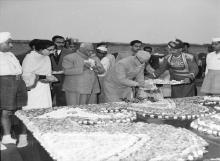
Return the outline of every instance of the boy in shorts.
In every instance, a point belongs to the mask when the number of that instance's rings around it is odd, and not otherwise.
[[[1,125],[3,129],[3,134],[2,141],[1,139],[2,144],[15,144],[16,140],[11,137],[11,118],[10,116],[17,110],[23,106],[27,105],[27,92],[26,87],[24,82],[21,78],[22,70],[22,68],[18,60],[13,53],[10,52],[10,49],[13,47],[11,38],[11,34],[8,32],[0,32],[0,99],[1,121]]]

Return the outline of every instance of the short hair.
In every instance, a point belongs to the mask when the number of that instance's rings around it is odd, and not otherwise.
[[[96,44],[96,48],[100,46],[108,46],[108,43],[106,42],[101,42]]]
[[[184,42],[183,44],[184,48],[186,46],[188,49],[190,46],[190,44],[186,42]]]
[[[138,40],[134,40],[130,42],[130,46],[132,46],[137,43],[141,43],[142,45],[142,41]]]
[[[145,51],[147,51],[152,52],[153,48],[149,46],[146,46],[142,49]]]
[[[29,42],[29,46],[31,49],[35,49],[34,48],[38,42],[40,40],[38,39],[34,39]]]
[[[60,39],[64,39],[65,41],[65,38],[64,37],[59,35],[56,35],[52,37],[52,39],[53,43],[55,40],[59,38]]]
[[[45,49],[51,46],[54,46],[55,45],[54,42],[53,42],[49,40],[38,40],[35,44],[35,50],[38,51]]]

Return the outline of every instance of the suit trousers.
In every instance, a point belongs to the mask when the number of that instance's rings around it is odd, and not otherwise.
[[[67,105],[76,105],[91,104],[96,104],[97,102],[97,94],[93,93],[94,94],[81,94],[76,92],[72,92],[66,91],[65,90],[66,100]]]
[[[52,88],[51,93],[52,91],[52,98],[54,103],[54,98],[55,100],[55,106],[64,106],[68,105],[66,103],[65,93],[62,89],[62,84],[60,83],[54,83],[53,85],[52,83]]]

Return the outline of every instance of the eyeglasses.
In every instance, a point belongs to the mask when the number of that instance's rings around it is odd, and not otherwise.
[[[63,44],[66,42],[61,41],[63,42],[61,42],[58,41],[54,43]]]
[[[133,47],[140,48],[141,48],[142,45],[133,45]]]

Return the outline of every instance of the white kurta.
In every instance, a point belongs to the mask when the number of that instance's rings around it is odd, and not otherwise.
[[[212,70],[220,70],[220,53],[216,54],[216,52],[211,52],[213,53],[209,53],[206,58],[206,62],[207,66],[206,65],[206,70],[205,74],[207,74],[209,69]]]
[[[103,84],[104,78],[109,70],[115,65],[115,57],[113,55],[109,54],[107,54],[101,61],[101,63],[103,66],[105,70],[106,71],[102,74],[100,74],[98,75],[99,79],[100,87],[101,91],[99,95],[98,96],[98,102],[100,103],[104,103],[105,101],[104,88]]]
[[[35,51],[33,51],[27,55],[26,56],[24,60],[22,65],[23,73],[22,75],[25,82],[27,86],[31,86],[34,83],[35,75],[51,75],[51,64],[49,56],[45,56],[40,54]],[[27,109],[42,108],[52,107],[52,103],[50,87],[49,83],[43,83],[38,81],[36,87],[31,89],[32,90],[28,91],[28,101],[27,106],[23,107],[23,109]]]
[[[1,76],[8,75],[20,75],[22,73],[22,69],[20,64],[18,60],[13,53],[9,52],[1,52],[0,50],[0,74]]]
[[[219,85],[220,79],[220,53],[216,53],[215,51],[213,52],[208,54],[206,58],[206,62],[207,66],[206,67],[206,74],[202,84],[201,91],[202,93],[211,94],[220,94],[220,83]]]

